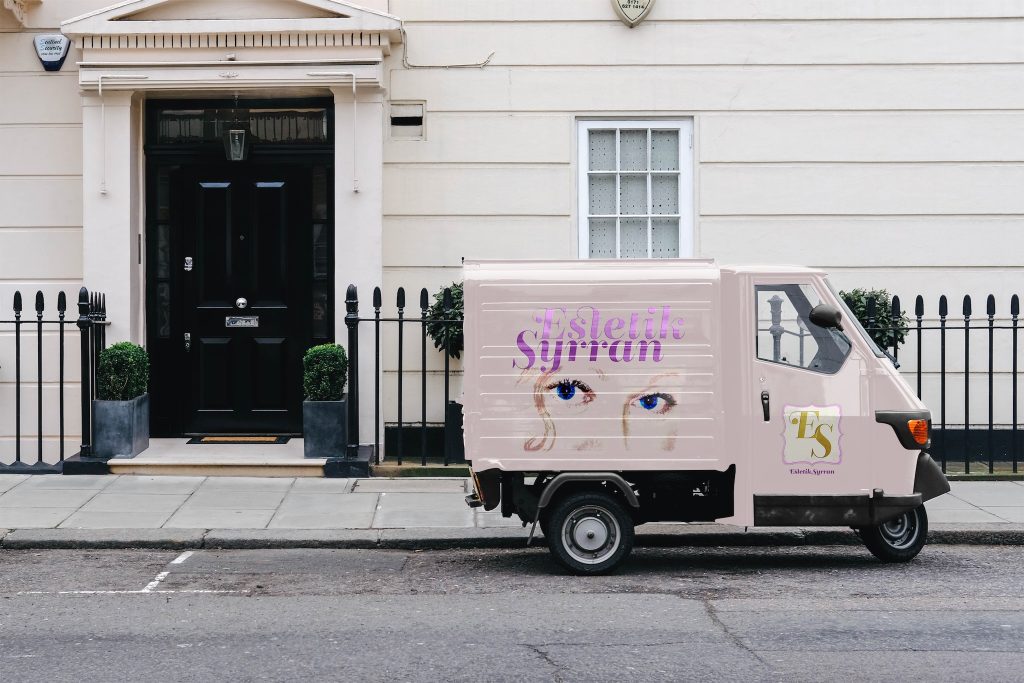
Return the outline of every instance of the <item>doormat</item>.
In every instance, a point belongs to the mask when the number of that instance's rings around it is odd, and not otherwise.
[[[257,444],[284,444],[288,442],[291,437],[287,436],[263,435],[234,435],[212,436],[204,436],[194,437],[187,441],[187,444],[219,444],[217,445],[232,444],[250,445]]]

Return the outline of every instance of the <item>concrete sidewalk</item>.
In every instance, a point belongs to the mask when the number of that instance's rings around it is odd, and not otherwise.
[[[134,476],[50,476],[0,475],[0,543],[5,547],[309,547],[405,547],[522,545],[528,533],[516,519],[504,519],[498,513],[469,509],[463,501],[471,486],[468,479],[346,479]],[[928,503],[932,542],[1024,544],[1024,481],[951,482],[952,492]],[[638,527],[640,543],[719,544],[857,542],[851,531],[842,529],[741,529],[712,524],[657,524]]]

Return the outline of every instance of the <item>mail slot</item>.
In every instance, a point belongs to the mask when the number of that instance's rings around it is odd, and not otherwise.
[[[227,316],[225,320],[225,328],[259,328],[259,316]]]

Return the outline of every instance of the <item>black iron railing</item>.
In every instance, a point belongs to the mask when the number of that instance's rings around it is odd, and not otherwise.
[[[461,436],[461,409],[451,399],[451,381],[453,373],[450,355],[444,351],[429,351],[443,356],[443,371],[428,369],[428,323],[461,324],[462,320],[454,315],[451,290],[446,288],[442,296],[442,319],[429,318],[429,293],[422,288],[419,295],[419,317],[408,316],[405,288],[398,287],[395,298],[396,314],[392,317],[382,316],[383,298],[381,288],[375,288],[373,294],[373,317],[360,318],[356,286],[349,285],[346,296],[346,325],[348,329],[349,383],[349,435],[348,456],[354,458],[359,442],[359,390],[358,356],[359,325],[372,325],[374,344],[374,416],[373,456],[377,465],[386,456],[400,466],[410,459],[410,444],[415,446],[414,456],[422,466],[435,463],[446,465],[464,461]],[[397,345],[395,381],[396,399],[393,422],[382,421],[382,391],[385,374],[382,370],[381,339],[388,333],[394,333]],[[418,419],[411,419],[404,413],[404,400],[407,389],[406,375],[410,373],[405,356],[407,337],[411,334],[419,338],[420,354],[420,368],[411,370],[418,375],[420,406]],[[442,420],[428,421],[428,410],[432,398],[428,389],[428,378],[440,374],[443,378],[443,394],[439,398],[443,416]]]
[[[67,361],[66,356],[67,327],[74,324],[80,331],[81,344],[82,422],[82,452],[86,453],[91,445],[91,401],[94,396],[96,360],[105,343],[105,303],[102,295],[91,294],[83,287],[79,293],[78,319],[68,319],[66,293],[58,292],[56,304],[56,317],[47,318],[46,302],[43,292],[36,291],[33,310],[26,311],[21,292],[15,292],[12,307],[13,319],[0,320],[0,328],[10,328],[14,338],[14,439],[12,453],[0,458],[0,472],[47,473],[60,472],[66,456],[66,437],[65,402]],[[47,411],[48,404],[44,399],[45,380],[44,369],[53,363],[58,366],[56,411]],[[58,441],[56,462],[46,462],[44,455],[44,438],[49,420],[56,420]],[[36,403],[35,437],[23,434],[23,402],[33,398]],[[36,373],[34,385],[23,378],[22,370],[26,357],[35,361]],[[45,333],[56,331],[58,339],[57,353],[48,357],[45,347]],[[22,352],[26,342],[35,345],[35,352]],[[33,442],[35,453],[34,463],[31,454]]]

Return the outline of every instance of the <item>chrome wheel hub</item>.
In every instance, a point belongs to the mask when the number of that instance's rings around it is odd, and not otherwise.
[[[585,564],[598,564],[614,554],[619,547],[621,531],[615,517],[606,509],[600,506],[592,505],[579,508],[567,517],[563,525],[562,534],[565,550],[576,560]]]

